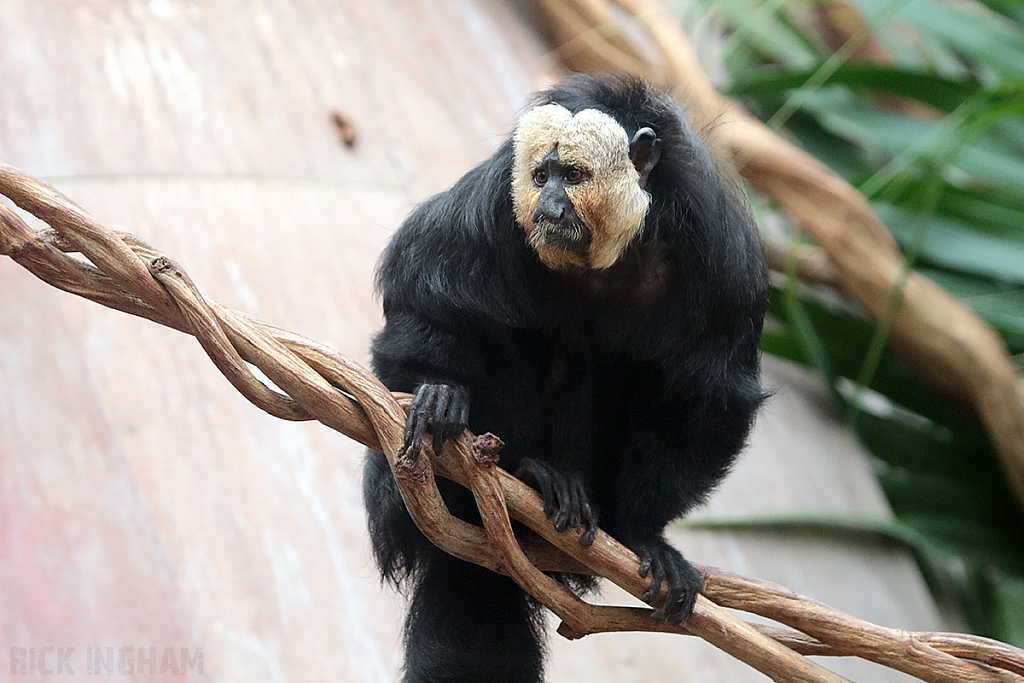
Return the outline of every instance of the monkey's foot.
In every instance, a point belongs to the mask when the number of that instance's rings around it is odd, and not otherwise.
[[[674,548],[662,538],[650,543],[630,545],[640,558],[639,574],[643,577],[651,576],[650,586],[642,599],[649,604],[654,604],[660,594],[663,582],[667,585],[667,593],[665,601],[651,616],[656,619],[664,620],[676,625],[689,618],[692,613],[698,594],[706,578]]]
[[[469,394],[467,389],[458,385],[436,384],[423,384],[419,388],[409,409],[404,436],[404,449],[407,455],[413,459],[418,458],[422,450],[423,441],[429,424],[432,432],[432,446],[435,453],[439,455],[444,441],[456,437],[468,426]]]
[[[582,547],[593,545],[598,528],[597,521],[580,475],[563,472],[546,463],[530,458],[523,458],[520,463],[515,475],[541,492],[544,503],[544,511],[546,518],[553,519],[556,530],[562,532],[570,528],[580,530],[579,543]]]

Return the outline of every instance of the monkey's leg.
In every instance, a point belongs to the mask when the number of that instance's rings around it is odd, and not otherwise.
[[[509,579],[478,566],[466,563],[436,549],[419,568],[405,625],[405,642],[406,654],[404,683],[541,683],[543,672],[543,641],[542,618],[537,604]]]
[[[652,615],[654,619],[665,620],[677,625],[692,614],[697,595],[702,588],[705,578],[700,572],[663,538],[643,543],[625,544],[637,553],[640,559],[639,574],[643,577],[651,577],[650,587],[643,597],[644,601],[650,604],[654,603],[664,583],[668,591],[665,601]]]
[[[363,496],[373,553],[383,578],[397,587],[401,586],[416,569],[420,557],[434,548],[414,523],[405,506],[400,491],[384,454],[368,449],[363,472]]]

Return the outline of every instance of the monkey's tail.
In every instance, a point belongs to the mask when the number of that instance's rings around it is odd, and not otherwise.
[[[538,604],[508,578],[437,551],[424,561],[418,569],[405,626],[405,683],[540,683],[543,676],[544,641],[543,618]]]

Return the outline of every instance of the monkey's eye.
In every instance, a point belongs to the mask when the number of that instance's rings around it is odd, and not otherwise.
[[[533,177],[534,181],[538,186],[542,186],[548,181],[549,177],[547,171],[540,169],[535,172]]]
[[[585,177],[585,173],[581,170],[576,168],[572,168],[566,171],[565,178],[566,182],[573,184],[581,182]]]

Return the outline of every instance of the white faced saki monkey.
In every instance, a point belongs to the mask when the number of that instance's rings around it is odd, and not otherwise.
[[[497,434],[505,443],[499,464],[539,490],[557,530],[578,534],[580,544],[593,543],[597,524],[639,554],[641,575],[650,577],[649,602],[667,585],[668,597],[654,615],[677,623],[690,615],[703,576],[662,536],[666,525],[702,501],[725,474],[745,442],[763,395],[759,381],[759,348],[768,284],[758,231],[742,196],[727,180],[674,101],[639,80],[620,77],[575,76],[541,94],[493,156],[417,208],[395,234],[380,261],[377,282],[387,322],[372,346],[374,370],[389,389],[415,393],[406,432],[406,449],[416,456],[429,432],[434,450],[464,429]],[[373,546],[383,576],[411,593],[405,629],[405,682],[536,682],[542,679],[544,640],[539,606],[509,579],[447,555],[429,543],[411,521],[383,455],[370,452],[363,488]],[[480,523],[470,492],[444,480],[438,482],[452,514]],[[586,577],[559,577],[578,591],[593,585]]]

